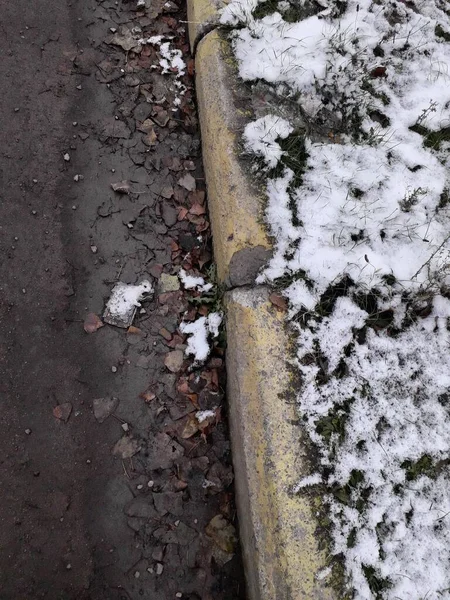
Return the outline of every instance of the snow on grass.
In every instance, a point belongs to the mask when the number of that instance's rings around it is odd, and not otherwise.
[[[243,80],[266,82],[284,107],[283,118],[271,113],[247,126],[243,137],[244,147],[265,163],[267,198],[266,220],[276,243],[273,259],[258,280],[281,284],[290,304],[289,318],[299,334],[296,362],[303,382],[297,403],[319,457],[318,472],[300,481],[295,491],[302,493],[313,485],[323,486],[332,525],[332,555],[343,558],[348,586],[356,600],[436,600],[450,597],[450,218],[449,166],[450,136],[450,6],[444,0],[416,1],[332,0],[285,2],[234,0],[223,10],[222,23],[237,27],[230,36]],[[292,111],[292,124],[286,120],[287,107]]]
[[[293,131],[292,127],[286,120],[269,115],[256,121],[249,123],[245,129],[244,134],[244,140],[246,148],[263,157],[268,166],[272,168],[276,166],[282,155],[282,150],[279,144],[276,140],[280,138],[284,139]]]
[[[181,333],[189,335],[187,342],[186,355],[193,355],[196,362],[201,363],[205,361],[209,355],[211,349],[208,339],[211,334],[214,339],[219,333],[219,327],[222,321],[222,314],[214,312],[205,317],[200,317],[193,322],[189,323],[185,322],[180,325],[180,329]]]

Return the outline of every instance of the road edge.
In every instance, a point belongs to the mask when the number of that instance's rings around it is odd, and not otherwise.
[[[217,29],[201,34],[201,25],[197,23],[190,30],[191,44],[195,49],[196,84],[206,182],[215,256],[219,281],[229,290],[225,295],[229,419],[236,487],[236,496],[249,600],[335,600],[328,571],[325,550],[319,548],[317,513],[320,506],[320,497],[315,493],[295,494],[293,488],[301,476],[309,474],[307,457],[308,451],[293,401],[293,383],[287,361],[290,340],[285,326],[284,317],[269,300],[270,289],[255,284],[256,275],[271,253],[271,243],[262,224],[263,196],[253,185],[242,168],[236,136],[251,114],[235,104],[233,91],[237,84],[234,61],[229,43]],[[188,0],[189,14],[194,15],[198,2],[203,8],[206,0]],[[205,11],[209,24],[218,20]]]

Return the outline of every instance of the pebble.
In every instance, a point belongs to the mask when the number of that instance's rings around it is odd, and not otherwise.
[[[139,571],[135,571],[134,576],[137,580],[140,576],[140,572]]]
[[[26,430],[25,428],[25,432],[28,436],[29,435],[32,433],[32,430],[28,428]]]
[[[182,593],[180,592],[178,592],[175,594],[176,598],[182,598]]]
[[[116,366],[112,366],[111,369],[112,372],[115,373],[117,372],[117,368]]]
[[[153,480],[149,480],[147,484],[148,487],[151,488],[154,486],[154,482]]]
[[[92,253],[96,254],[98,251],[98,250],[97,246],[93,245],[91,245],[90,248],[92,252]]]
[[[65,153],[63,157],[66,162],[70,161],[70,157],[69,153]]]
[[[163,572],[164,568],[162,564],[161,563],[157,563],[156,568],[156,573],[157,575],[161,575]]]
[[[129,430],[129,426],[128,423],[122,423],[122,426],[121,424],[122,429],[126,432]]]

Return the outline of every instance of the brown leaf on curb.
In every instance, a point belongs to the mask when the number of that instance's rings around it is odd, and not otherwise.
[[[53,409],[53,414],[55,418],[64,422],[67,422],[71,414],[72,410],[72,405],[70,402],[66,402],[56,406]]]
[[[84,331],[89,334],[94,332],[98,330],[100,328],[104,326],[104,324],[98,316],[94,313],[89,313],[86,317],[84,323]]]
[[[288,303],[286,298],[275,292],[274,291],[271,295],[270,293],[269,299],[273,305],[274,305],[279,309],[283,311],[287,311],[288,307]]]

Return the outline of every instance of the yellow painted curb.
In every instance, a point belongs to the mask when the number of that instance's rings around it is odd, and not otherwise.
[[[234,104],[233,89],[237,83],[231,65],[231,50],[227,41],[215,30],[205,36],[198,45],[196,57],[196,86],[202,139],[203,155],[208,195],[208,202],[211,220],[215,257],[219,280],[231,286],[253,284],[255,276],[270,254],[271,246],[262,223],[263,196],[252,186],[238,159],[237,136],[238,131],[242,131],[243,123],[248,119]]]
[[[227,0],[187,0],[187,7],[188,29],[191,50],[193,54],[196,46],[196,45],[203,35],[209,31],[219,23],[219,11],[227,4]]]
[[[295,406],[287,398],[291,384],[290,375],[286,365],[289,343],[284,329],[283,314],[277,312],[268,299],[269,291],[263,287],[236,289],[226,294],[227,323],[227,362],[229,414],[238,511],[249,600],[335,600],[333,589],[327,586],[327,577],[319,580],[317,576],[326,567],[325,552],[319,551],[313,498],[292,493],[293,487],[307,471],[305,435],[299,422]]]

